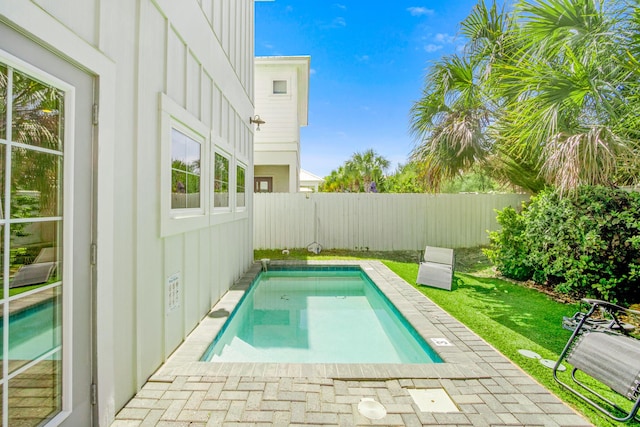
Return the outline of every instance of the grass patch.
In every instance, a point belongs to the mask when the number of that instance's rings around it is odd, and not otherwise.
[[[46,283],[44,284],[40,284],[24,286],[13,288],[11,288],[9,292],[9,296],[13,296],[30,291],[34,289],[37,289],[49,284],[50,283]],[[0,298],[4,298],[4,290],[0,288]]]
[[[317,256],[303,249],[290,251],[287,256],[278,250],[254,251],[255,259],[267,258],[274,259],[318,260],[347,259],[379,259],[393,271],[481,337],[561,399],[582,414],[596,426],[619,426],[623,424],[612,421],[560,387],[552,377],[552,371],[533,359],[526,358],[518,353],[518,349],[529,349],[539,354],[544,358],[556,361],[571,333],[561,327],[562,316],[571,316],[580,309],[578,304],[559,302],[547,295],[523,285],[495,277],[490,263],[478,248],[456,250],[456,270],[452,292],[415,285],[418,269],[417,261],[420,255],[418,251],[377,252],[367,251],[324,251]],[[640,427],[640,422],[632,422],[623,425]],[[626,405],[628,401],[621,399]]]

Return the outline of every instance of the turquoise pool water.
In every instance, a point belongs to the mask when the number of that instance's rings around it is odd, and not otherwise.
[[[13,360],[33,360],[48,352],[61,346],[61,308],[59,300],[48,299],[11,315],[9,319],[9,344],[8,359]],[[0,315],[0,337],[4,332],[4,324]],[[0,358],[4,356],[4,349],[0,343]],[[60,355],[56,353],[54,357],[59,360]]]
[[[331,267],[317,268],[310,269],[282,269],[263,272],[258,276],[201,360],[215,362],[337,363],[437,363],[442,361],[359,267]]]

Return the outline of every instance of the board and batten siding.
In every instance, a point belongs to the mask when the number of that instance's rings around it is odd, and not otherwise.
[[[96,374],[99,425],[109,426],[115,415],[177,347],[216,302],[253,262],[252,241],[252,197],[247,197],[247,207],[219,212],[207,206],[196,225],[181,229],[180,221],[168,232],[163,226],[171,212],[162,205],[172,190],[165,183],[171,172],[171,161],[164,161],[170,147],[166,117],[178,111],[187,121],[171,116],[174,121],[199,132],[208,151],[202,158],[211,160],[210,147],[220,147],[229,157],[232,172],[238,164],[246,168],[247,196],[251,195],[253,178],[253,127],[248,118],[254,115],[254,0],[65,0],[14,0],[0,3],[0,16],[3,22],[95,77],[95,100],[98,123],[95,128],[95,221],[97,250],[95,272]],[[175,278],[180,288],[169,310],[169,282]],[[211,178],[212,165],[203,165],[203,180]],[[207,204],[212,198],[208,193],[204,200]],[[75,179],[92,180],[89,175]]]
[[[495,211],[507,206],[518,207],[530,197],[524,194],[409,194],[335,193],[255,193],[254,198],[254,248],[262,249],[304,248],[315,241],[325,249],[345,249],[386,251],[397,250],[419,250],[428,245],[454,248],[471,247],[488,244],[488,231],[499,229]]]
[[[209,161],[209,172],[203,174],[203,180],[212,179],[213,152],[219,149],[229,156],[232,174],[237,163],[247,168],[246,182],[252,183],[253,133],[247,119],[253,114],[251,95],[253,88],[253,0],[223,0],[179,2],[156,0],[141,2],[136,32],[129,36],[139,39],[140,50],[131,52],[137,68],[130,86],[138,105],[133,114],[138,120],[130,135],[126,126],[121,131],[124,137],[118,142],[116,159],[132,157],[132,167],[116,174],[116,188],[126,189],[129,182],[135,183],[133,190],[123,190],[124,200],[131,200],[132,204],[116,205],[117,228],[116,233],[116,265],[127,265],[131,268],[115,270],[117,292],[131,296],[134,303],[125,310],[116,309],[117,349],[115,371],[130,373],[130,377],[116,378],[116,407],[121,407],[169,356],[252,262],[250,205],[242,212],[232,207],[226,212],[216,212],[208,206],[199,226],[165,232],[162,225],[168,213],[163,211],[162,196],[167,190],[158,178],[168,171],[162,160],[162,142],[166,132],[163,121],[163,102],[158,106],[160,95],[201,125],[208,142],[202,159]],[[177,277],[179,294],[175,307],[171,307],[167,282]],[[124,62],[130,58],[121,58],[114,45],[111,55]],[[133,245],[126,245],[132,235]]]

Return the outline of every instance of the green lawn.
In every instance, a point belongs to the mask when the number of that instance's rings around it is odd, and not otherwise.
[[[290,250],[290,255],[284,255],[279,251],[254,251],[255,259],[267,258],[274,259],[311,259],[320,260],[343,259],[379,259],[393,271],[492,345],[564,401],[583,414],[596,426],[611,426],[624,425],[610,420],[559,387],[552,377],[552,371],[540,364],[538,360],[526,358],[518,353],[518,349],[528,349],[540,354],[543,358],[556,360],[571,334],[560,326],[563,316],[572,316],[579,308],[578,304],[560,302],[534,289],[494,277],[488,261],[479,249],[456,250],[456,272],[452,292],[415,285],[418,268],[417,260],[419,255],[416,251],[388,252],[325,251],[316,256],[304,250]],[[640,426],[640,422],[623,424]]]

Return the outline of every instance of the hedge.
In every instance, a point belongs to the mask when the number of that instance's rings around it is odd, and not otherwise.
[[[558,192],[547,190],[535,196],[518,211],[512,208],[506,208],[498,212],[497,219],[503,230],[490,233],[490,248],[484,252],[504,276],[518,280],[530,280],[551,287],[556,291],[569,294],[577,298],[590,297],[621,303],[640,303],[640,193],[599,186],[583,186],[568,195],[561,196]]]

